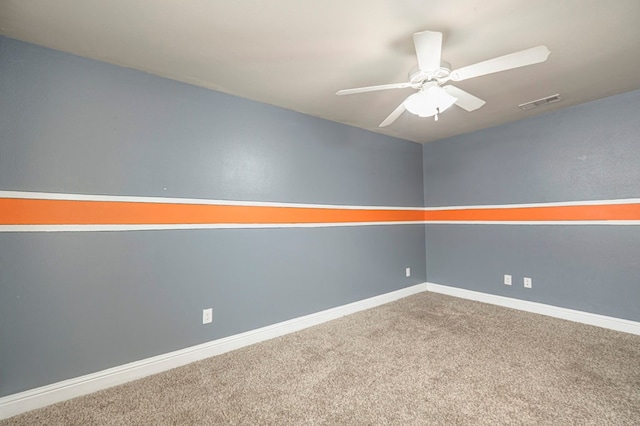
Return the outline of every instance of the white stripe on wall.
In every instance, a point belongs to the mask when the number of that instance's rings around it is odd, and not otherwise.
[[[548,207],[584,206],[589,205],[613,205],[636,204],[640,203],[640,198],[629,198],[625,199],[590,200],[580,201],[554,202],[547,202],[520,204],[481,205],[451,206],[425,207],[424,211],[460,210],[493,209],[533,208]]]
[[[0,191],[0,198],[34,199],[51,200],[87,201],[125,202],[148,203],[185,204],[216,205],[243,206],[270,207],[309,208],[327,209],[388,210],[408,211],[423,210],[423,206],[415,207],[379,206],[343,205],[339,204],[313,204],[278,202],[246,201],[190,198],[153,197],[131,196],[99,195],[58,193],[34,192],[9,191]]]
[[[167,224],[97,225],[0,225],[0,232],[93,232],[116,231],[172,230],[207,229],[256,229],[279,228],[311,228],[344,227],[370,226],[391,225],[424,224],[424,221],[389,221],[387,222],[347,222],[325,223],[295,223],[251,224]]]
[[[507,209],[516,208],[549,207],[592,205],[611,205],[634,204],[640,203],[640,198],[593,200],[558,202],[547,202],[520,204],[481,205],[451,206],[425,207],[420,206],[414,207],[326,204],[250,201],[189,198],[161,197],[126,196],[83,194],[14,191],[13,191],[0,190],[0,198],[40,199],[55,200],[86,201],[133,202],[154,203],[187,204],[218,205],[247,206],[306,208],[378,210],[417,210],[430,211],[484,209]]]

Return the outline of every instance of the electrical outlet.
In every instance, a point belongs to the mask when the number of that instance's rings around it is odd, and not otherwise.
[[[507,285],[511,286],[512,284],[512,276],[507,274],[505,274],[504,277],[504,284]]]
[[[406,277],[410,277],[411,275],[411,268],[407,267],[405,270]]]
[[[202,322],[203,324],[207,324],[212,323],[212,308],[207,308],[209,309],[203,309],[202,318]]]
[[[525,277],[524,280],[524,287],[527,288],[532,288],[532,279],[530,278]]]

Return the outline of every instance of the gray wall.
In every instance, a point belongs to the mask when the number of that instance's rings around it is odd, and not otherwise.
[[[630,198],[640,198],[640,91],[635,91],[506,125],[423,145],[425,201],[426,206],[486,205]],[[578,225],[426,225],[427,279],[431,282],[632,320],[640,320],[640,226]],[[533,278],[533,289],[524,289],[522,280],[524,276]],[[513,274],[513,287],[503,285],[503,274]]]
[[[399,206],[441,206],[524,203],[640,197],[640,92],[633,92],[491,129],[422,146],[181,83],[0,37],[0,190],[176,197],[331,204]],[[39,233],[0,233],[0,396],[6,395],[175,350],[427,281],[640,321],[640,226],[423,225],[391,225],[325,228]],[[202,308],[214,307],[214,324],[200,325]],[[533,278],[533,290],[521,288],[524,275]],[[501,284],[505,272],[514,275],[513,287]],[[406,266],[412,267],[412,278],[403,277]]]
[[[110,232],[0,233],[0,396],[6,395],[153,356],[406,287],[426,280],[424,225],[387,225],[326,228],[186,230]],[[421,146],[255,102],[0,37],[0,190],[176,197],[354,205],[423,206]],[[201,325],[202,308],[214,308],[214,324]],[[404,267],[412,267],[412,278],[404,278]]]

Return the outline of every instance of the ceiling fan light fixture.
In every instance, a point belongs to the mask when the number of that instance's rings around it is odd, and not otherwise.
[[[432,86],[425,90],[424,89],[408,97],[404,103],[404,107],[410,112],[421,117],[437,116],[437,114],[441,113],[453,105],[457,100],[457,99],[438,86]]]

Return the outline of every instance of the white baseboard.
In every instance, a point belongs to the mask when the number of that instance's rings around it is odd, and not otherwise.
[[[448,286],[427,282],[427,291],[439,293],[457,297],[501,306],[544,315],[614,330],[633,334],[640,335],[640,322],[633,321],[570,309],[534,302],[500,296]]]
[[[297,331],[354,313],[394,301],[427,290],[427,284],[423,283],[395,291],[301,317],[187,348],[134,362],[75,378],[70,379],[0,398],[0,419],[11,417],[18,414],[124,383],[181,366],[216,355]]]
[[[429,291],[549,316],[600,327],[640,335],[640,322],[632,321],[500,296],[432,283],[422,283],[378,296],[301,317],[176,351],[164,354],[48,385],[0,398],[0,419],[11,417],[18,414],[158,373],[196,361],[294,332],[357,312],[378,306],[425,291]]]

